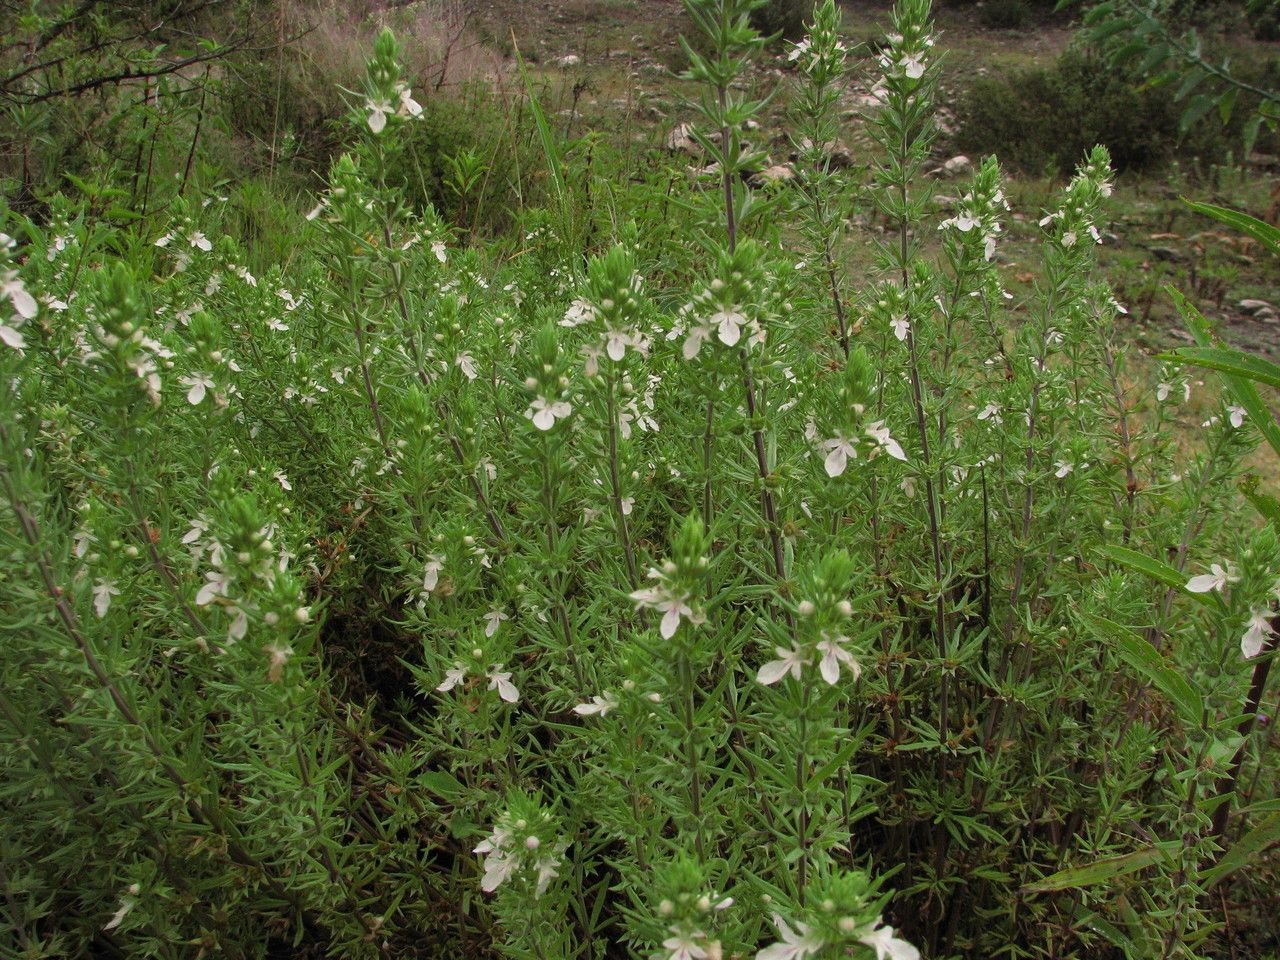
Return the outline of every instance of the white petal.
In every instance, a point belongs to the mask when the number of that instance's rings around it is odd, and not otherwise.
[[[785,660],[774,660],[763,665],[758,672],[757,681],[763,685],[772,685],[784,677],[791,668],[791,664]]]
[[[550,408],[543,408],[535,413],[532,418],[533,425],[540,430],[547,431],[553,427],[555,422],[555,416]]]
[[[825,459],[824,464],[825,469],[828,476],[833,478],[839,476],[845,471],[847,464],[847,452],[845,444],[842,444],[832,449]]]
[[[838,682],[840,673],[839,662],[837,658],[835,644],[830,644],[820,662],[820,672],[824,680],[830,685],[834,685]]]
[[[38,309],[37,301],[17,281],[9,290],[10,299],[17,313],[25,319],[31,319],[35,317]]]
[[[1217,588],[1219,581],[1218,577],[1212,574],[1205,574],[1197,576],[1191,578],[1186,585],[1185,589],[1190,592],[1195,593],[1207,593]]]
[[[660,625],[660,634],[665,639],[670,639],[676,631],[680,623],[681,613],[678,607],[672,607],[665,612]]]
[[[16,350],[22,350],[25,346],[25,340],[22,334],[18,331],[9,326],[0,324],[0,342]]]

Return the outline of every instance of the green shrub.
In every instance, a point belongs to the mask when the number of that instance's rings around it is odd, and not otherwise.
[[[1167,88],[1144,87],[1108,68],[1103,60],[1087,51],[1072,48],[1050,66],[1019,71],[1008,76],[976,78],[961,96],[957,111],[958,126],[957,147],[966,152],[997,154],[1006,165],[1037,174],[1049,167],[1063,172],[1093,143],[1107,144],[1119,170],[1155,169],[1174,157],[1212,163],[1224,160],[1240,141],[1239,131],[1249,110],[1242,97],[1235,118],[1224,128],[1211,117],[1194,126],[1185,137],[1178,132],[1183,107]]]
[[[803,35],[805,22],[811,11],[811,5],[799,0],[768,0],[765,4],[752,13],[753,25],[765,35],[780,33],[787,39],[795,39]]]
[[[985,26],[997,29],[1023,29],[1030,23],[1031,11],[1026,0],[986,0],[979,10],[979,20]]]

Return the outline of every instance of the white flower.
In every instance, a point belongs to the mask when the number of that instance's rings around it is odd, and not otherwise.
[[[579,704],[572,708],[572,712],[581,716],[597,715],[603,716],[618,706],[618,702],[612,694],[607,693],[602,696],[598,695],[592,697],[590,702]]]
[[[1162,381],[1157,388],[1156,396],[1158,402],[1165,402],[1168,398],[1172,389],[1171,384]]]
[[[887,957],[891,960],[920,960],[920,954],[918,949],[906,941],[893,936],[893,927],[883,926],[859,935],[859,941],[865,945],[875,950],[877,960],[883,960]]]
[[[286,475],[283,471],[276,471],[273,475],[284,491],[292,491],[292,486]]]
[[[232,577],[224,572],[220,571],[212,571],[205,574],[206,582],[197,593],[195,600],[196,606],[205,606],[211,603],[215,597],[220,596],[226,597]]]
[[[694,327],[689,333],[683,345],[682,352],[684,360],[690,360],[697,356],[703,343],[710,339],[712,327],[709,323]]]
[[[1077,243],[1077,234],[1073,231],[1066,231],[1062,237],[1062,243],[1064,247],[1071,248]]]
[[[1186,585],[1185,589],[1193,593],[1207,593],[1215,590],[1220,592],[1225,589],[1228,584],[1239,581],[1239,577],[1235,575],[1230,565],[1225,569],[1215,562],[1211,567],[1211,573],[1192,577]]]
[[[567,418],[571,412],[571,407],[567,402],[550,400],[546,397],[538,396],[532,402],[530,406],[525,412],[525,416],[532,421],[533,425],[540,430],[549,431],[555,424],[557,418]]]
[[[27,342],[15,325],[0,323],[0,341],[11,348],[17,350],[23,350]]]
[[[709,323],[717,328],[717,335],[721,342],[728,346],[735,346],[741,336],[741,328],[747,321],[745,316],[735,310],[719,310],[709,318]]]
[[[836,477],[841,475],[845,470],[849,459],[858,456],[854,442],[838,434],[836,437],[823,441],[821,447],[829,452],[824,461],[824,467],[829,477]]]
[[[895,336],[899,341],[905,341],[911,329],[910,321],[904,316],[894,318],[891,322],[891,326]]]
[[[866,435],[874,441],[878,449],[882,450],[895,459],[905,462],[907,458],[902,448],[890,435],[888,429],[884,425],[883,421],[875,421],[867,427],[865,431]]]
[[[993,402],[987,404],[982,411],[978,412],[977,419],[983,421],[990,419],[992,423],[997,425],[1002,423],[1002,418],[1000,415],[1000,406]]]
[[[811,38],[805,37],[799,42],[793,45],[787,56],[788,62],[795,62],[808,53],[811,46]]]
[[[467,378],[468,380],[473,381],[477,378],[477,372],[473,356],[470,352],[465,351],[458,354],[455,359],[455,363]]]
[[[631,332],[614,330],[610,329],[606,333],[606,342],[605,351],[611,360],[616,362],[622,359],[628,346],[639,350],[643,353],[647,346],[643,341]]]
[[[407,86],[401,85],[398,88],[399,106],[397,113],[401,116],[410,116],[416,118],[420,117],[423,111],[421,105],[412,98],[411,91]]]
[[[485,637],[492,637],[500,627],[501,623],[509,619],[508,615],[500,609],[494,608],[485,614],[484,618],[486,622],[485,633]]]
[[[801,677],[802,668],[808,665],[810,661],[799,648],[789,649],[779,646],[774,649],[779,659],[765,663],[758,672],[757,681],[763,685],[772,685],[780,680],[789,673],[798,681]]]
[[[492,893],[500,884],[509,879],[519,865],[518,855],[515,851],[506,849],[506,845],[511,838],[511,833],[507,828],[497,827],[490,836],[475,847],[473,853],[485,854],[484,867],[485,872],[481,882],[482,892]]]
[[[233,643],[244,638],[247,632],[248,626],[248,617],[246,612],[238,607],[232,607],[232,620],[228,627],[228,639]]]
[[[554,854],[539,859],[536,864],[536,872],[537,876],[535,888],[535,898],[540,897],[547,889],[551,880],[558,875],[559,856]]]
[[[759,951],[756,956],[756,960],[801,960],[817,953],[824,946],[824,942],[814,934],[812,927],[803,923],[797,923],[797,931],[793,931],[789,925],[778,915],[774,914],[772,919],[782,939],[779,943],[774,944]]]
[[[447,248],[444,242],[439,240],[434,240],[431,244],[431,251],[439,262],[443,264],[447,262]]]
[[[379,100],[367,99],[365,108],[370,112],[366,122],[373,133],[378,134],[385,128],[388,114],[392,111],[391,105],[385,100]]]
[[[847,637],[831,637],[824,634],[823,639],[817,643],[816,647],[823,655],[819,665],[820,672],[824,680],[830,685],[835,685],[839,679],[841,662],[848,666],[856,681],[861,675],[861,668],[853,656],[840,645]]]
[[[906,76],[911,79],[920,79],[923,75],[925,71],[925,67],[922,53],[904,55],[899,62],[898,65],[903,68]]]
[[[595,345],[585,345],[580,349],[580,353],[585,357],[584,370],[584,375],[588,378],[595,378],[599,373],[599,362],[604,353],[603,349]]]
[[[117,596],[121,593],[113,581],[100,578],[96,582],[92,592],[94,600],[93,604],[95,615],[100,619],[104,617],[108,611],[113,596]]]
[[[705,960],[708,955],[707,950],[695,941],[705,939],[706,935],[701,931],[682,932],[672,927],[673,936],[664,940],[662,946],[669,952],[667,960]]]
[[[636,602],[638,607],[651,609],[664,612],[660,625],[660,633],[663,639],[670,639],[678,628],[682,617],[694,624],[704,623],[704,617],[696,613],[688,603],[686,598],[677,594],[659,571],[651,569],[650,576],[661,581],[655,586],[630,593],[630,598]]]
[[[1055,464],[1056,468],[1055,475],[1058,479],[1064,478],[1070,474],[1074,469],[1074,464],[1059,459]]]
[[[1260,653],[1268,636],[1275,632],[1270,619],[1269,611],[1261,608],[1255,608],[1251,613],[1248,623],[1248,627],[1241,641],[1241,649],[1243,656],[1247,659],[1251,659]]]
[[[574,299],[566,311],[563,318],[559,321],[559,325],[566,327],[575,327],[585,322],[595,319],[597,312],[593,304],[582,298]]]
[[[434,689],[439,692],[448,692],[466,679],[466,670],[460,662],[455,661],[453,667],[446,671],[445,679]]]
[[[9,300],[17,314],[24,319],[31,319],[35,317],[38,309],[38,304],[27,290],[15,271],[7,271],[0,280],[0,296]]]
[[[187,395],[188,404],[199,405],[205,397],[207,391],[215,386],[214,381],[204,373],[197,372],[182,378],[181,382],[189,388]]]
[[[1229,421],[1232,427],[1237,429],[1241,427],[1248,412],[1242,407],[1235,405],[1228,405],[1227,409],[1229,416]]]
[[[428,557],[424,570],[422,589],[424,593],[431,593],[437,588],[439,576],[444,564],[445,556],[435,554]]]
[[[500,698],[507,703],[516,703],[519,698],[518,689],[510,682],[512,673],[502,671],[502,664],[496,664],[486,675],[489,680],[488,690],[498,692]]]

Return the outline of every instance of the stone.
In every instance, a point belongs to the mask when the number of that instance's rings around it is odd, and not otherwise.
[[[556,62],[558,67],[562,69],[567,69],[581,65],[581,58],[573,53],[559,58]]]
[[[755,173],[749,178],[752,185],[759,187],[777,184],[784,184],[796,178],[795,170],[788,164],[775,164]]]
[[[947,176],[954,177],[970,173],[972,170],[972,163],[969,158],[963,155],[958,155],[949,159],[943,164],[942,169]]]
[[[700,155],[702,151],[700,146],[691,134],[692,126],[687,123],[681,123],[670,132],[666,140],[666,148],[673,152],[681,152],[693,156]]]

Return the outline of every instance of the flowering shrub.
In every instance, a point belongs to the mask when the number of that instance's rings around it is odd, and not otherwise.
[[[980,165],[949,218],[935,218],[925,180],[938,68],[926,0],[901,0],[878,58],[884,107],[869,121],[880,151],[868,196],[886,220],[878,275],[855,284],[840,261],[851,184],[813,146],[833,139],[845,59],[834,2],[821,3],[795,62],[796,185],[765,203],[744,184],[760,158],[742,138],[762,106],[742,81],[762,38],[750,24],[753,0],[689,0],[701,43],[687,47],[691,77],[705,87],[696,134],[719,167],[718,190],[688,196],[687,244],[673,250],[642,189],[595,209],[554,153],[547,160],[561,211],[527,213],[520,255],[462,246],[436,218],[411,214],[387,180],[419,108],[385,33],[348,118],[350,139],[310,220],[304,255],[254,275],[213,199],[176,208],[164,226],[113,227],[91,206],[62,200],[50,226],[12,219],[4,242],[0,420],[4,600],[5,950],[21,956],[264,956],[289,944],[317,955],[707,958],[1200,956],[1215,925],[1205,891],[1244,865],[1230,839],[1250,823],[1239,770],[1252,756],[1240,706],[1275,644],[1276,531],[1223,523],[1253,429],[1227,405],[1202,430],[1204,450],[1183,461],[1169,442],[1170,413],[1192,385],[1172,364],[1150,386],[1127,371],[1116,302],[1092,269],[1112,183],[1106,150],[1093,149],[1043,220],[1043,267],[1034,297],[1019,303],[1002,286],[999,251],[1007,205],[996,160]],[[572,227],[585,222],[613,235],[583,259]],[[1271,839],[1264,820],[1239,846],[1257,851]]]

